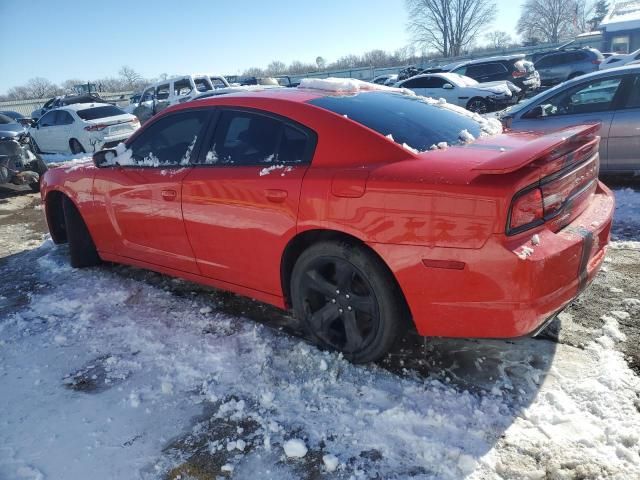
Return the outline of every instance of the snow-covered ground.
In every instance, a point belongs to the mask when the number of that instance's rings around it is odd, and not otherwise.
[[[626,339],[620,326],[640,318],[640,293],[628,284],[614,308],[593,319],[601,325],[579,348],[542,339],[503,341],[429,340],[395,352],[389,361],[378,365],[355,366],[333,353],[323,352],[278,328],[265,308],[263,318],[249,311],[252,302],[241,303],[241,308],[228,308],[227,296],[191,284],[126,267],[106,266],[79,271],[68,266],[67,246],[54,246],[51,241],[22,243],[0,221],[0,237],[9,244],[0,260],[3,281],[11,286],[0,290],[0,479],[173,479],[230,477],[244,479],[344,478],[491,479],[640,478],[640,380],[629,368],[620,347]],[[617,189],[617,216],[624,227],[614,231],[626,252],[640,257],[640,191]],[[18,196],[0,204],[0,214],[9,215],[10,208],[36,210]],[[614,261],[595,282],[613,281]],[[22,225],[25,234],[40,235],[36,228]],[[567,326],[578,320],[567,313],[562,320]]]
[[[233,468],[235,478],[306,478],[310,470],[327,471],[321,456],[334,455],[339,461],[336,478],[453,478],[509,478],[640,477],[640,384],[614,346],[623,339],[616,322],[638,312],[636,300],[605,317],[603,335],[588,342],[583,350],[542,340],[507,342],[430,341],[423,360],[445,356],[449,361],[427,374],[393,373],[379,366],[353,366],[335,354],[322,352],[298,339],[222,311],[197,295],[177,296],[171,289],[174,279],[155,286],[108,267],[77,271],[68,266],[66,249],[47,242],[27,254],[34,276],[28,304],[3,318],[0,327],[0,478],[63,478],[68,479],[161,478],[180,466],[194,475],[198,468]],[[284,445],[295,438],[308,450],[303,458],[287,458]]]

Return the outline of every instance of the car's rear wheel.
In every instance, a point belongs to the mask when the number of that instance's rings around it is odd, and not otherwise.
[[[72,154],[76,154],[85,153],[85,149],[84,148],[76,138],[70,140],[70,147]]]
[[[94,266],[100,264],[101,260],[98,254],[94,243],[85,222],[77,208],[69,198],[63,197],[63,207],[65,227],[67,240],[69,245],[70,259],[71,266],[75,268],[80,268]]]
[[[357,363],[362,363],[377,360],[386,354],[396,339],[403,315],[401,295],[391,275],[382,263],[374,254],[362,247],[343,242],[323,242],[310,247],[301,254],[294,267],[291,280],[291,297],[295,314],[307,332],[320,346],[342,352],[346,358]]]
[[[475,113],[482,114],[489,112],[489,103],[484,99],[480,97],[473,97],[467,104],[466,109],[470,111]]]

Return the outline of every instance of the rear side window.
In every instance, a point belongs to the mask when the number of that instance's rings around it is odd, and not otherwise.
[[[170,91],[170,89],[169,84],[165,84],[157,87],[155,96],[156,100],[164,100],[168,99]]]
[[[204,92],[210,90],[211,90],[211,88],[209,84],[205,79],[201,78],[195,78],[194,81],[196,88],[199,92]]]
[[[421,151],[429,150],[431,146],[443,142],[453,145],[460,142],[460,134],[464,129],[477,138],[481,131],[480,124],[468,116],[444,107],[424,102],[420,97],[386,92],[367,92],[352,96],[327,96],[308,101],[309,103],[347,117],[385,136],[391,135],[396,143],[406,144],[412,148]]]
[[[191,94],[192,88],[189,79],[182,79],[174,82],[174,96],[183,96]]]
[[[63,110],[57,110],[56,113],[55,124],[58,125],[69,125],[73,123],[73,118],[70,113],[67,112]]]
[[[121,115],[125,114],[127,113],[117,107],[110,105],[104,106],[90,108],[82,110],[79,110],[76,112],[79,117],[84,120],[91,120]]]
[[[220,88],[224,88],[227,86],[220,78],[216,77],[210,77],[210,80],[214,88],[215,89]]]
[[[314,142],[309,132],[273,117],[254,112],[230,110],[223,110],[217,122],[212,145],[206,149],[205,164],[214,165],[233,165],[240,166],[263,165],[287,163],[302,163],[310,160],[310,150],[313,146]]]

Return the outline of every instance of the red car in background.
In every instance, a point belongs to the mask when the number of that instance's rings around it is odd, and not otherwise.
[[[318,344],[342,352],[355,363],[381,358],[411,321],[422,336],[507,338],[535,334],[590,283],[603,261],[615,205],[611,192],[598,181],[598,139],[592,126],[576,127],[551,134],[509,133],[486,136],[485,120],[456,108],[394,90],[337,92],[299,88],[230,94],[171,107],[147,123],[119,149],[95,153],[93,163],[47,171],[41,189],[53,242],[68,242],[72,266],[94,266],[102,260],[134,265],[224,289],[284,308],[291,308]]]

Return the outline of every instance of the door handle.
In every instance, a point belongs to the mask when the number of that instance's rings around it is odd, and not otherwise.
[[[275,203],[281,203],[285,201],[289,193],[285,190],[277,189],[265,189],[265,195],[268,201]]]
[[[161,193],[162,198],[166,201],[171,201],[175,200],[177,196],[177,192],[174,190],[162,190]]]

